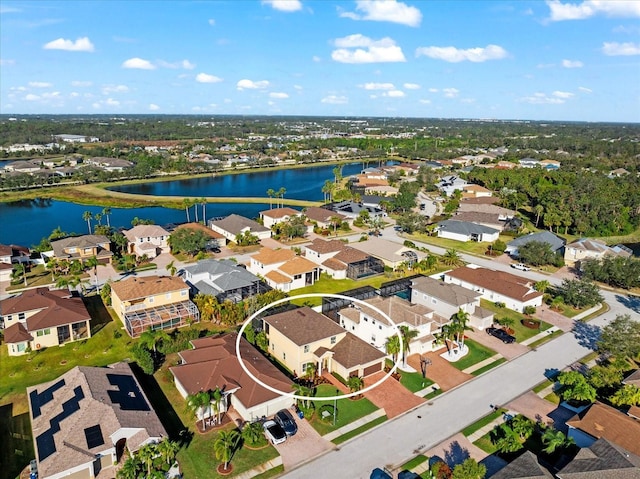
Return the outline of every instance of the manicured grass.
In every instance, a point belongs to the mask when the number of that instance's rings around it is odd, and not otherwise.
[[[294,296],[311,293],[329,293],[338,294],[345,291],[369,285],[375,288],[379,288],[381,284],[396,278],[398,276],[388,276],[384,274],[368,277],[364,279],[356,281],[350,279],[336,280],[323,273],[319,280],[313,285],[298,289],[291,295]],[[308,304],[315,306],[322,304],[322,298],[306,298],[292,301],[292,303],[301,305]]]
[[[559,405],[562,400],[561,399],[555,392],[552,392],[543,398],[546,400],[556,405]]]
[[[445,238],[441,238],[424,234],[413,234],[411,235],[404,235],[402,236],[412,241],[417,241],[448,249],[454,249],[462,253],[466,253],[481,256],[485,256],[485,253],[488,249],[490,243],[486,242],[477,242],[473,241],[463,242]],[[500,235],[499,239],[507,243],[513,239],[512,237]]]
[[[279,475],[284,472],[284,467],[283,465],[279,465],[269,470],[255,476],[252,477],[255,479],[268,479],[273,477],[277,477]]]
[[[12,404],[7,404],[0,407],[0,442],[4,446],[0,448],[0,463],[2,466],[2,472],[0,477],[11,478],[17,477],[35,456],[31,431],[29,412],[24,412],[16,415]]]
[[[464,343],[469,348],[469,352],[459,360],[450,364],[461,371],[469,367],[493,356],[497,353],[496,352],[468,338]]]
[[[539,329],[533,329],[525,327],[520,321],[526,317],[524,315],[515,311],[505,308],[498,307],[492,302],[481,298],[481,307],[482,307],[495,313],[494,319],[497,323],[500,319],[507,318],[512,319],[514,324],[509,327],[514,330],[516,339],[519,342],[524,341],[538,334],[542,331],[549,329],[552,325],[546,322],[542,321]]]
[[[499,359],[479,369],[472,372],[471,374],[474,376],[478,376],[490,370],[507,361],[506,358],[499,358]]]
[[[590,353],[584,357],[579,361],[580,363],[585,365],[591,361],[599,357],[600,355],[597,351],[593,351],[595,352]]]
[[[596,317],[609,311],[610,309],[609,305],[608,304],[603,302],[598,310],[590,314],[583,318],[582,317],[580,321],[587,322]],[[636,291],[635,294],[640,294],[640,291]]]
[[[423,389],[429,386],[435,382],[427,378],[423,378],[421,372],[408,372],[400,371],[401,376],[400,383],[406,388],[410,391],[414,393]]]
[[[467,437],[480,429],[490,423],[502,416],[507,410],[501,408],[496,411],[493,411],[487,415],[463,429],[461,432]]]
[[[529,348],[534,349],[543,344],[565,333],[561,330],[556,330],[542,338],[529,344]]]
[[[488,433],[483,436],[474,442],[473,444],[489,454],[494,454],[497,450],[496,446],[492,442],[490,438],[490,433]]]
[[[427,461],[428,461],[429,457],[422,455],[418,455],[403,465],[401,467],[402,470],[408,470],[410,471],[420,465]]]
[[[332,418],[325,420],[322,419],[318,411],[322,405],[327,404],[333,406],[334,401],[322,401],[320,400],[314,401],[315,407],[315,413],[309,422],[320,435],[324,435],[348,424],[377,410],[375,405],[365,398],[355,400],[346,398],[337,401],[337,408],[338,412],[335,426],[333,425]],[[336,395],[336,389],[333,385],[322,384],[317,387],[317,392],[316,397],[324,397]]]
[[[387,420],[387,416],[384,415],[369,422],[351,431],[332,440],[332,443],[338,445],[371,429]]]
[[[549,380],[545,380],[536,386],[532,389],[533,392],[538,393],[553,384],[553,382]]]
[[[443,393],[442,389],[439,388],[424,396],[424,398],[428,400],[431,399],[432,399],[442,394],[444,394]]]
[[[52,281],[51,271],[46,269],[45,265],[38,265],[30,269],[30,271],[26,273],[27,285],[24,284],[24,281],[21,276],[20,279],[12,280],[12,284],[5,289],[8,291],[18,291],[27,288],[49,286],[56,283],[56,279]],[[87,272],[82,274],[78,277],[83,280],[88,280],[90,276]]]

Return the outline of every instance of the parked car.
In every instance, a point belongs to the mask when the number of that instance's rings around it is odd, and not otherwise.
[[[510,344],[515,342],[516,338],[505,331],[504,329],[492,327],[488,327],[486,330],[487,334],[495,337],[503,342],[503,343]]]
[[[530,268],[524,264],[522,263],[518,263],[514,264],[511,264],[511,267],[522,271],[530,271]]]
[[[275,414],[274,419],[284,430],[287,436],[292,436],[296,434],[297,430],[297,425],[295,420],[292,414],[286,409],[282,409]]]
[[[278,423],[273,420],[269,420],[263,423],[263,427],[266,436],[270,442],[274,445],[280,444],[286,441],[287,435],[284,429]]]

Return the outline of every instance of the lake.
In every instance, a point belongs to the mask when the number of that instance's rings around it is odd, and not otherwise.
[[[285,197],[307,200],[323,200],[321,189],[326,179],[333,179],[333,164],[325,166],[230,175],[117,187],[112,190],[131,193],[167,196],[185,196],[193,198],[208,196],[219,196],[223,197],[258,196],[267,197],[266,192],[269,188],[276,190],[283,186],[286,190]],[[87,223],[81,218],[84,212],[101,213],[102,207],[83,205],[47,199],[37,199],[0,204],[0,243],[33,246],[58,226],[65,232],[83,234],[88,233]],[[112,208],[111,226],[130,228],[132,218],[151,219],[158,225],[186,222],[185,209],[180,210],[160,207],[142,207],[138,208]],[[218,203],[206,205],[206,218],[225,216],[235,213],[251,218],[259,217],[259,212],[269,208],[269,204]],[[363,163],[354,163],[343,166],[343,177],[360,172]],[[193,207],[189,213],[193,221]],[[101,222],[106,225],[106,217]]]

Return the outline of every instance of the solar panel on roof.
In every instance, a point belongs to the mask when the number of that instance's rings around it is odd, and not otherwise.
[[[121,410],[149,411],[150,407],[147,402],[134,378],[130,375],[114,374],[106,374],[107,378],[110,384],[116,386],[118,390],[111,390],[107,391],[110,399],[113,404],[119,404]]]
[[[32,391],[29,396],[32,410],[33,418],[37,418],[41,413],[41,407],[43,406],[52,400],[54,392],[61,388],[65,385],[64,379],[62,379],[40,393],[36,390]]]
[[[100,425],[98,424],[84,429],[84,432],[87,444],[88,450],[98,446],[105,444]]]

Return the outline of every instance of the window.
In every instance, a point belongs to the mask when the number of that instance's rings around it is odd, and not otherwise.
[[[335,344],[336,342],[336,336],[332,336],[330,340],[331,344]]]
[[[379,330],[382,330],[382,325],[379,325]]]
[[[286,360],[286,353],[283,352],[283,356],[282,354],[283,360]]]
[[[17,346],[17,352],[21,352],[25,350],[26,348],[26,347],[25,343],[19,343]]]
[[[431,300],[432,304],[437,304],[437,302],[436,298],[432,298]]]
[[[171,293],[169,292],[170,293],[166,293],[165,296],[166,299],[171,299]]]
[[[48,329],[38,330],[36,334],[38,338],[39,337],[46,335],[49,335],[50,333],[50,328],[46,328]]]
[[[429,297],[425,294],[423,294],[423,299],[427,300],[426,299]]]
[[[186,290],[184,290],[180,292],[180,295],[183,297],[188,295],[188,291]]]
[[[297,280],[302,278],[302,275],[300,274],[296,274],[298,275],[294,275],[294,280]]]
[[[275,344],[273,343],[271,343],[271,348],[274,352],[275,350]]]
[[[374,335],[371,336],[371,341],[374,342],[376,341],[376,336]]]
[[[375,325],[376,323],[375,319],[372,319],[372,324]]]
[[[25,314],[26,313],[22,312],[18,314],[18,320],[20,321],[24,321],[25,319]]]
[[[365,322],[368,322],[368,319],[365,315],[363,318]]]
[[[154,297],[150,297],[149,299],[148,297],[148,302],[150,303],[154,303]]]
[[[304,353],[308,353],[310,349],[309,346],[310,345],[304,345],[304,349],[303,347]]]

